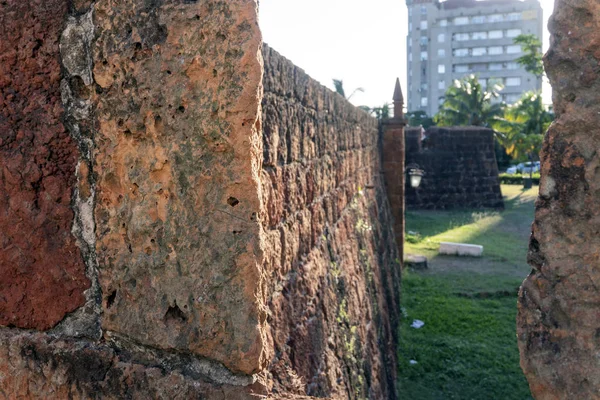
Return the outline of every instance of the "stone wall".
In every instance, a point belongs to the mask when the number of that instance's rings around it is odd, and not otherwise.
[[[406,165],[414,163],[425,171],[420,187],[414,190],[407,182],[406,191],[406,206],[410,209],[494,208],[500,209],[504,207],[501,193],[494,147],[493,130],[474,127],[465,127],[449,128],[431,127],[425,133],[425,139],[421,142],[421,128],[410,128],[406,130]]]
[[[1,54],[0,103],[0,186],[0,324],[7,327],[0,332],[0,393],[7,398],[127,398],[248,398],[255,389],[251,385],[268,363],[265,296],[262,269],[260,175],[261,151],[260,110],[262,80],[261,37],[257,22],[257,3],[252,0],[155,1],[127,0],[20,2],[10,0],[0,3]],[[30,327],[47,333],[18,330]]]
[[[0,235],[0,393],[6,398],[168,398],[247,399],[273,392],[275,398],[300,398],[304,395],[380,399],[394,398],[396,325],[398,321],[399,268],[389,208],[381,179],[376,121],[316,83],[283,58],[266,48],[264,69],[256,0],[184,0],[10,1],[0,2]],[[264,73],[266,89],[261,113]]]
[[[63,106],[61,100],[61,69],[59,49],[59,39],[68,5],[67,0],[53,0],[46,2],[11,1],[0,2],[0,182],[0,324],[23,328],[48,329],[63,319],[65,315],[83,305],[85,301],[83,293],[90,285],[80,251],[71,232],[74,216],[71,206],[76,164],[79,154],[77,146],[62,121]]]
[[[268,277],[270,339],[275,350],[269,369],[276,391],[296,389],[296,393],[321,397],[395,399],[395,347],[398,318],[400,271],[389,207],[380,174],[381,166],[376,120],[313,80],[289,61],[265,46],[264,52],[265,66],[263,110],[264,152],[263,177],[263,193],[266,210],[265,226],[267,243],[265,271]]]
[[[520,289],[517,328],[522,368],[529,382],[532,393],[536,399],[595,399],[599,397],[600,371],[598,360],[600,329],[598,310],[600,303],[600,235],[600,155],[598,151],[600,147],[600,84],[598,65],[600,58],[600,2],[589,0],[557,0],[554,13],[550,20],[551,46],[545,57],[545,68],[553,88],[553,100],[556,119],[546,134],[541,155],[541,178],[528,260],[533,270]]]

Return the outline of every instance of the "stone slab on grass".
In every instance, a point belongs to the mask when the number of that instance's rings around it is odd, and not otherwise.
[[[481,257],[483,253],[483,246],[480,245],[466,244],[447,242],[441,242],[440,245],[439,254],[446,255],[470,256],[475,257]]]
[[[422,270],[427,269],[428,267],[427,261],[427,257],[421,255],[417,255],[407,254],[404,259],[404,266],[408,268]]]

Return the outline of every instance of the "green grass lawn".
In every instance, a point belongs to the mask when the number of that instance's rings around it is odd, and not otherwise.
[[[531,399],[526,381],[520,369],[515,326],[517,289],[530,270],[525,261],[537,187],[526,192],[518,185],[502,185],[506,208],[504,212],[442,211],[410,211],[406,213],[406,230],[414,233],[407,236],[406,254],[422,254],[428,257],[429,269],[422,272],[405,271],[403,275],[402,303],[405,314],[401,325],[399,354],[400,364],[400,398],[420,400],[437,399]],[[484,256],[480,258],[438,256],[437,252],[441,241],[484,245]],[[414,329],[409,326],[415,318],[426,322],[422,328]]]

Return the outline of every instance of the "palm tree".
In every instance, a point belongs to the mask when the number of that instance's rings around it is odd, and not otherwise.
[[[526,92],[518,102],[506,108],[505,113],[503,118],[497,119],[494,123],[494,128],[498,133],[498,138],[507,150],[508,154],[517,159],[528,159],[530,162],[537,158],[542,144],[544,134],[553,120],[555,116],[543,105],[541,93],[537,92]],[[530,169],[530,179],[532,176],[532,169]]]
[[[335,92],[339,94],[347,100],[349,101],[354,95],[357,92],[364,92],[364,88],[360,87],[356,88],[349,96],[346,96],[345,91],[343,85],[343,80],[333,79],[333,83],[335,90]]]
[[[435,123],[439,126],[480,126],[489,127],[494,120],[502,116],[505,105],[501,103],[492,104],[492,99],[499,96],[498,91],[503,88],[499,85],[494,85],[491,91],[484,91],[475,75],[469,75],[460,80],[455,80],[452,85],[447,89],[444,101],[438,113],[434,118]]]

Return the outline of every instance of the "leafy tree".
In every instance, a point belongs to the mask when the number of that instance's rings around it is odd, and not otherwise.
[[[435,125],[433,118],[429,117],[424,111],[420,110],[419,111],[409,112],[405,115],[407,116],[409,126],[421,126],[426,129],[430,127]]]
[[[553,120],[555,116],[543,105],[541,93],[537,92],[526,92],[518,102],[511,106],[507,107],[503,118],[499,119],[494,122],[494,128],[498,133],[499,139],[506,149],[509,155],[518,160],[526,160],[533,161],[539,158],[539,153],[542,143],[544,134]]]
[[[491,91],[487,91],[483,90],[476,75],[469,75],[460,80],[455,80],[451,86],[446,90],[444,102],[439,111],[434,118],[434,122],[440,126],[480,126],[489,127],[494,120],[502,116],[505,105],[501,103],[492,104],[492,99],[499,96],[498,92],[502,87],[499,85],[494,85]]]
[[[517,59],[517,62],[525,68],[525,70],[531,73],[537,77],[542,77],[544,74],[544,68],[542,58],[543,57],[542,50],[542,43],[536,35],[532,34],[521,34],[514,39],[514,43],[521,45],[524,55]]]
[[[335,90],[335,92],[339,94],[343,97],[349,100],[353,97],[356,92],[364,92],[364,88],[361,87],[355,88],[349,96],[346,96],[343,84],[343,80],[333,79],[333,83]]]
[[[380,107],[374,107],[372,108],[364,105],[357,107],[372,115],[374,116],[379,120],[390,118],[390,105],[389,103],[385,103]]]
[[[371,111],[375,116],[378,120],[386,119],[390,118],[390,105],[389,103],[385,103],[380,107],[376,107],[371,109]]]

